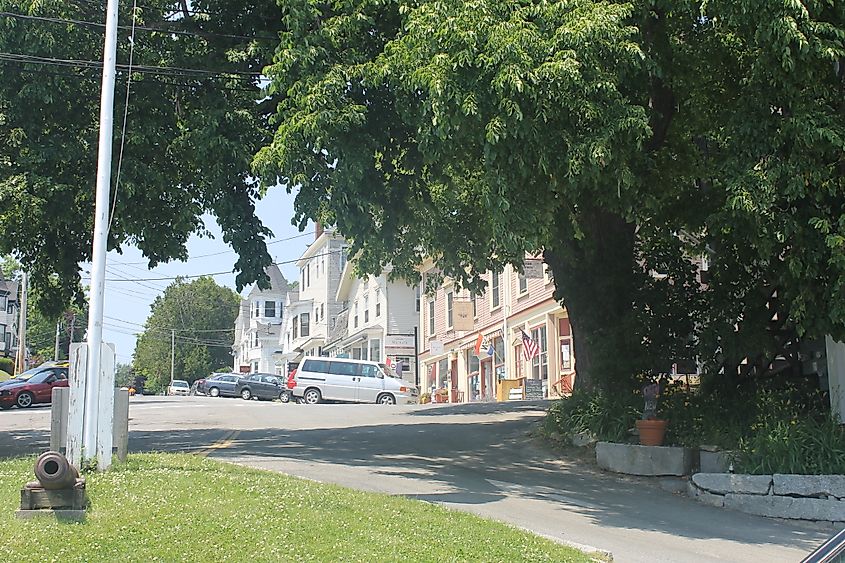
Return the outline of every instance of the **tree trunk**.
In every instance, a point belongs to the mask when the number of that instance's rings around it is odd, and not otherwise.
[[[632,360],[637,356],[636,328],[633,322],[633,295],[636,287],[634,251],[635,227],[616,214],[596,208],[580,208],[575,215],[580,233],[577,237],[568,214],[561,214],[556,227],[555,243],[545,251],[544,257],[553,274],[556,286],[555,296],[567,309],[572,327],[576,372],[575,388],[581,390],[619,391],[621,385],[628,389],[632,374]]]

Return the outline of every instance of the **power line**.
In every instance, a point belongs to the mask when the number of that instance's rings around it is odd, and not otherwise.
[[[235,330],[234,327],[223,329],[203,329],[181,328],[153,327],[146,327],[145,325],[111,317],[104,315],[104,318],[114,321],[136,326],[148,330],[166,331],[207,333],[224,332],[230,332]]]
[[[130,70],[134,72],[164,76],[177,76],[199,78],[205,78],[224,77],[230,80],[250,81],[263,75],[259,72],[237,71],[218,71],[206,69],[197,69],[182,67],[175,67],[144,65],[136,65],[130,69],[126,64],[116,64],[116,68],[122,70]],[[97,70],[102,68],[102,61],[79,59],[66,59],[55,57],[46,57],[21,53],[0,52],[0,59],[9,61],[48,64],[59,66],[83,68]]]
[[[261,41],[278,41],[279,38],[259,36],[245,36],[241,35],[212,32],[195,32],[143,26],[135,26],[138,31],[153,32],[186,36],[193,36],[202,38],[213,37]],[[69,24],[81,26],[93,27],[102,29],[106,27],[105,24],[83,20],[45,16],[40,16],[28,15],[10,12],[0,11],[0,17],[5,17],[23,20],[36,21],[58,24]],[[117,25],[118,29],[129,29],[129,26],[121,25]]]
[[[231,271],[214,272],[190,275],[184,275],[153,278],[139,278],[131,279],[125,278],[121,279],[117,278],[107,278],[106,281],[121,282],[140,282],[165,281],[183,279],[191,279],[221,275],[227,275],[235,273]],[[340,254],[344,250],[337,250],[313,255],[312,258],[331,255]],[[294,263],[298,262],[302,258],[292,260],[272,262],[270,265],[281,265]],[[87,280],[91,278],[82,277],[82,279]]]
[[[274,240],[266,243],[267,246],[297,239],[313,235],[315,231],[310,231],[288,237]],[[181,262],[208,257],[221,255],[236,252],[232,249],[227,249],[227,250],[211,253],[193,256],[192,256]],[[138,261],[134,262],[121,262],[120,265],[127,265],[148,264],[148,261]],[[138,269],[137,267],[132,269]]]

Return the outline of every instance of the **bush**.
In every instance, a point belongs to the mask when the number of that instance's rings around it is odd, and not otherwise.
[[[581,432],[590,432],[598,439],[604,441],[622,441],[629,437],[628,430],[633,427],[638,411],[635,405],[636,401],[631,397],[623,397],[623,401],[617,396],[611,397],[599,392],[595,393],[580,392],[576,391],[572,396],[555,401],[550,408],[544,420],[543,426],[544,432],[548,435],[556,433],[569,438]]]
[[[5,357],[0,357],[0,370],[7,372],[11,375],[15,375],[15,363],[13,359]]]

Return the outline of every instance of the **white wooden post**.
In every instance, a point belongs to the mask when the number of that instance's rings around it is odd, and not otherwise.
[[[829,335],[825,337],[829,396],[832,412],[841,423],[845,423],[845,343],[834,341]]]
[[[98,469],[102,472],[110,467],[112,460],[113,432],[114,420],[114,390],[115,368],[115,348],[113,343],[103,343],[101,349],[99,392],[98,403],[96,450]]]
[[[85,401],[85,379],[87,368],[87,358],[88,348],[86,343],[71,343],[69,357],[69,383],[70,393],[68,409],[68,417],[66,454],[71,464],[80,470],[82,459],[84,413]]]

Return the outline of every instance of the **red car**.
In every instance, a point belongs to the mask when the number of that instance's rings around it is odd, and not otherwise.
[[[50,403],[52,398],[52,389],[56,387],[65,387],[69,385],[67,367],[41,366],[22,373],[11,379],[0,384],[0,409],[6,409],[16,406],[20,408],[26,408],[39,403]]]

